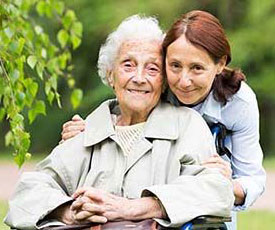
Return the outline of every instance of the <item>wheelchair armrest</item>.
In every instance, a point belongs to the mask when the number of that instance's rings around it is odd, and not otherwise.
[[[225,223],[226,222],[231,222],[231,217],[227,217],[211,216],[200,216],[183,225],[180,229],[183,230],[206,230],[210,229],[225,230],[227,229]]]

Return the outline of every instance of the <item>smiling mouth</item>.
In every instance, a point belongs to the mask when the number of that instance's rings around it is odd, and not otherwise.
[[[146,94],[150,92],[147,90],[143,90],[131,89],[127,89],[128,92],[138,94]]]
[[[189,93],[191,93],[195,91],[197,89],[188,90],[184,90],[178,89],[178,91],[179,91],[186,94]]]

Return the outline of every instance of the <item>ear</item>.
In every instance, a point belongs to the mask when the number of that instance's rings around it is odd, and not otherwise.
[[[225,55],[219,60],[218,65],[217,74],[220,74],[222,72],[226,65],[227,56]]]
[[[107,81],[110,87],[113,88],[114,88],[114,76],[113,71],[109,70],[108,69],[107,76]]]

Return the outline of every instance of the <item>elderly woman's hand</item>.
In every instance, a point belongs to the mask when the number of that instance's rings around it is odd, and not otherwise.
[[[80,222],[87,221],[100,223],[104,223],[108,221],[114,221],[121,220],[126,218],[127,212],[128,199],[121,197],[116,196],[99,189],[92,188],[92,187],[86,188],[79,188],[72,197],[76,199],[71,206],[71,210],[73,211],[75,220]]]
[[[231,180],[232,178],[232,173],[231,164],[228,162],[222,159],[218,154],[215,154],[202,163],[203,166],[210,168],[216,168],[227,178]]]
[[[71,210],[72,210],[75,221],[82,222],[91,222],[104,223],[108,221],[131,220],[139,220],[153,218],[161,218],[166,217],[166,213],[161,207],[157,199],[151,197],[147,197],[136,199],[129,199],[111,194],[102,190],[89,187],[86,188],[80,188],[73,194],[73,198],[76,199],[71,206]]]
[[[72,120],[67,122],[63,124],[61,136],[62,136],[62,140],[64,141],[73,137],[83,131],[84,131],[85,127],[85,121],[78,115],[74,115],[72,118]]]

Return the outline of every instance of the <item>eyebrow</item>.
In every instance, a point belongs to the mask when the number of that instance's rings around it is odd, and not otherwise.
[[[191,65],[197,64],[195,65],[200,65],[204,66],[208,64],[202,62],[196,61],[192,62],[191,61]],[[179,59],[175,58],[170,58],[169,61],[169,63],[174,62],[182,63]]]

